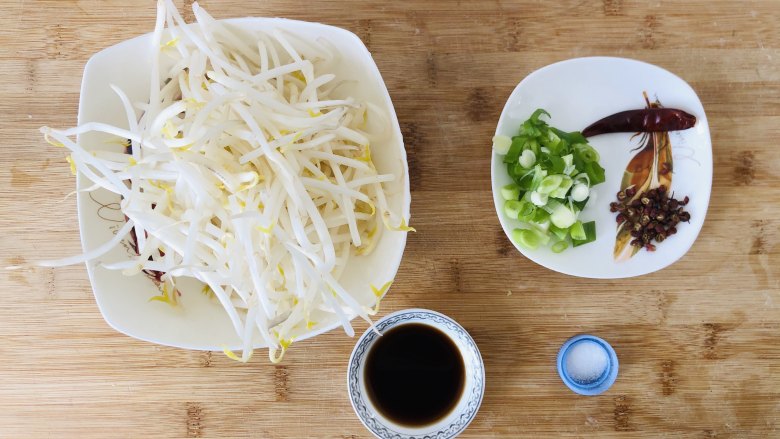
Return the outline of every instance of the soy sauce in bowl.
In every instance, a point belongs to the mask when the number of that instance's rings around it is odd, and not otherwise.
[[[364,372],[365,384],[370,401],[381,414],[392,422],[409,427],[419,427],[436,423],[450,414],[460,401],[465,384],[465,367],[463,358],[455,342],[442,331],[430,325],[419,323],[408,323],[391,328],[378,338],[367,354]]]

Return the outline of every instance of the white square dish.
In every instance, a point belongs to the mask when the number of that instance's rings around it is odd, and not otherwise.
[[[567,60],[544,67],[532,73],[522,80],[511,94],[502,112],[496,131],[497,135],[516,136],[520,126],[538,107],[550,112],[549,124],[567,132],[580,131],[597,120],[620,111],[645,108],[643,92],[652,100],[659,99],[664,107],[684,110],[697,118],[696,126],[687,130],[670,132],[674,162],[672,190],[678,198],[690,196],[690,204],[685,208],[691,215],[690,223],[679,224],[679,233],[664,241],[655,252],[641,251],[626,262],[612,259],[616,233],[616,214],[610,212],[610,202],[616,201],[624,171],[638,144],[632,133],[616,133],[592,137],[587,140],[599,152],[601,166],[605,169],[606,181],[593,187],[594,193],[581,215],[583,222],[596,220],[597,237],[594,242],[557,253],[546,247],[530,250],[513,243],[524,256],[545,267],[569,275],[591,278],[621,278],[637,276],[660,270],[681,258],[692,246],[702,227],[708,206],[712,182],[713,156],[708,122],[701,102],[692,88],[681,78],[657,66],[629,59],[605,57],[592,57]],[[520,222],[506,216],[500,189],[511,182],[502,157],[494,151],[492,157],[492,187],[495,206],[504,231],[509,239],[512,230],[520,226]]]
[[[180,305],[174,308],[164,303],[148,301],[151,297],[160,294],[153,282],[143,274],[128,277],[117,271],[106,270],[93,262],[86,265],[97,303],[104,318],[115,329],[132,337],[160,344],[183,348],[208,350],[239,349],[242,345],[227,315],[220,305],[201,293],[199,283],[188,278],[176,283],[182,294]],[[386,86],[368,50],[356,35],[343,29],[322,24],[275,18],[238,18],[224,21],[245,30],[277,28],[304,37],[325,39],[338,51],[342,59],[333,72],[341,79],[349,79],[339,91],[374,104],[386,111],[390,121],[390,137],[372,146],[372,158],[379,173],[394,173],[399,178],[386,184],[389,206],[409,220],[410,198],[408,168],[401,132]],[[102,122],[121,127],[128,126],[121,102],[110,89],[110,83],[119,86],[133,102],[148,102],[152,46],[151,33],[112,46],[94,55],[85,66],[77,123]],[[370,284],[380,285],[393,279],[400,263],[406,240],[406,232],[387,231],[383,234],[374,252],[366,256],[354,256],[340,280],[345,289],[362,303],[372,295]],[[78,192],[78,212],[82,242],[85,251],[95,248],[108,241],[125,220],[118,208],[119,197],[102,189],[92,193]],[[87,149],[108,149],[121,151],[122,146],[106,141],[110,138],[93,132],[79,137],[78,142]],[[100,259],[104,262],[113,262],[131,259],[133,251],[128,244],[116,248]],[[301,340],[337,327],[341,324],[335,316],[330,320],[320,319]],[[77,189],[85,189],[90,183],[80,174],[77,180]],[[261,342],[254,347],[264,347]]]

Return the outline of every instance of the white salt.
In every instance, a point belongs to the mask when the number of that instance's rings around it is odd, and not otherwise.
[[[607,351],[599,344],[592,341],[584,340],[576,343],[568,349],[566,360],[566,367],[569,377],[575,381],[584,384],[592,383],[599,378],[603,374],[607,367],[609,360]]]

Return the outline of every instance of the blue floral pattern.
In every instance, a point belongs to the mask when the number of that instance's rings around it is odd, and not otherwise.
[[[437,431],[416,435],[411,435],[395,431],[392,426],[387,425],[380,419],[374,416],[360,385],[361,366],[370,347],[378,336],[376,332],[369,331],[361,337],[354,351],[348,367],[348,390],[352,404],[357,414],[365,426],[380,439],[448,439],[453,438],[462,432],[476,416],[484,393],[484,367],[480,353],[474,341],[465,329],[448,317],[430,311],[416,310],[390,316],[376,324],[376,329],[380,332],[403,323],[416,321],[433,324],[447,329],[448,333],[455,338],[461,348],[466,370],[471,376],[467,383],[468,387],[464,391],[467,402],[459,411],[458,415],[447,425]]]

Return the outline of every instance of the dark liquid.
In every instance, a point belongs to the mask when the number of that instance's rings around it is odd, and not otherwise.
[[[364,377],[369,398],[380,413],[388,419],[398,424],[415,427],[435,423],[448,415],[459,401],[465,384],[465,368],[462,356],[455,343],[441,331],[429,325],[416,323],[409,323],[392,328],[379,337],[367,355]]]

